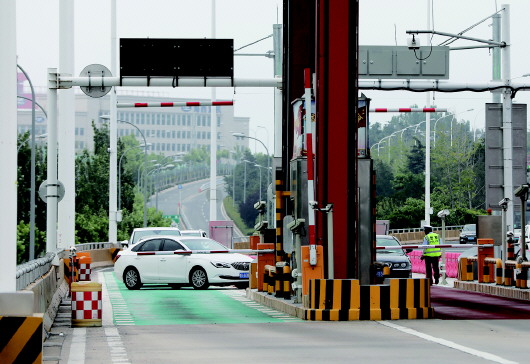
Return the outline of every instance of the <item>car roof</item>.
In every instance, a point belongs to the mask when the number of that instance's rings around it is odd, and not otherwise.
[[[180,232],[180,229],[173,227],[143,227],[141,228],[137,228],[133,229],[133,232],[139,231],[143,231],[160,230],[179,230]]]

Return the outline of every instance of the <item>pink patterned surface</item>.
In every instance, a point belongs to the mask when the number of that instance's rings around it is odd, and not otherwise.
[[[458,258],[461,253],[445,252],[446,260],[446,277],[456,278],[458,275]],[[425,274],[425,266],[424,262],[420,258],[423,252],[419,251],[413,251],[408,254],[412,264],[412,273],[420,273]]]

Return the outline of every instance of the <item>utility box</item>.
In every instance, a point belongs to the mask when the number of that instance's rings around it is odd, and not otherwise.
[[[359,55],[358,66],[360,79],[449,79],[449,47],[443,46],[427,46],[416,49],[410,49],[406,46],[368,46],[359,46]]]

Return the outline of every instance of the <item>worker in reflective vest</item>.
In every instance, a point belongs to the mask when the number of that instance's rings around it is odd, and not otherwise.
[[[438,285],[440,276],[439,271],[439,261],[441,254],[441,249],[435,246],[440,244],[439,235],[433,232],[432,231],[432,226],[426,225],[425,224],[424,229],[425,236],[423,241],[423,245],[427,245],[431,247],[423,249],[423,254],[421,260],[425,260],[426,273],[426,277],[430,279],[431,286],[433,281],[433,271],[434,273],[434,283]]]

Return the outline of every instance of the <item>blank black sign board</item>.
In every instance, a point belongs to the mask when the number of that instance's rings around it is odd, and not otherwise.
[[[121,38],[120,43],[120,71],[121,77],[132,76],[195,77],[233,77],[233,39],[161,39],[139,38]]]

